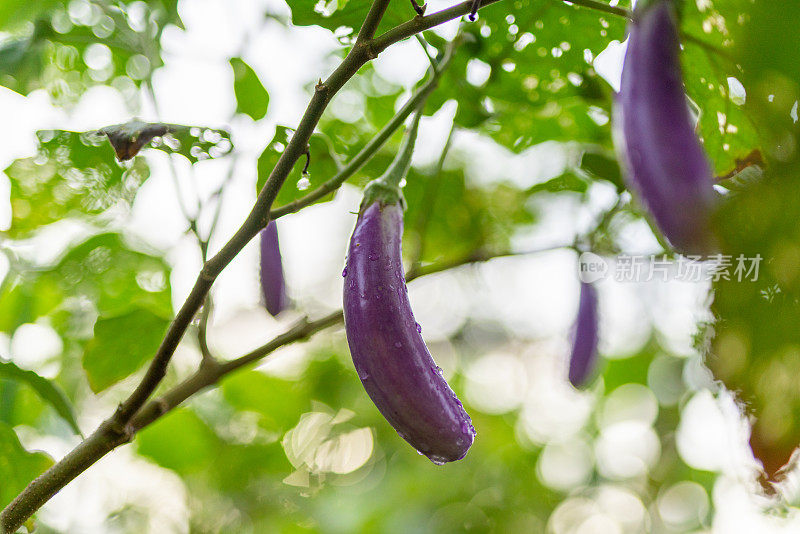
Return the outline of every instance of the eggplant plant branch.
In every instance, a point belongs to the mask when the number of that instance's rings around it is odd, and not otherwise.
[[[226,244],[204,264],[187,298],[171,323],[144,376],[129,397],[119,405],[114,414],[100,424],[96,430],[53,466],[29,484],[0,514],[0,529],[4,533],[13,533],[49,499],[80,474],[116,447],[130,441],[135,430],[130,421],[145,404],[163,379],[172,356],[219,274],[269,221],[271,207],[282,185],[299,158],[305,153],[309,140],[323,113],[335,94],[366,64],[391,45],[426,30],[469,13],[472,4],[469,0],[427,16],[417,16],[377,37],[373,37],[390,0],[374,0],[355,43],[339,65],[324,82],[319,82],[300,122],[286,148],[277,162],[246,219]],[[501,0],[485,0],[482,8]]]

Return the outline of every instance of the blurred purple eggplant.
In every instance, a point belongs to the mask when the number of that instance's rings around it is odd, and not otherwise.
[[[591,283],[581,282],[579,304],[577,317],[574,327],[574,333],[573,344],[569,362],[569,382],[577,388],[585,386],[596,369],[598,354],[598,299],[596,289]]]
[[[684,88],[679,58],[679,45],[676,15],[671,0],[656,0],[637,7],[630,28],[628,46],[623,65],[621,87],[615,106],[615,138],[629,185],[650,213],[657,227],[679,252],[691,254],[706,254],[713,252],[714,244],[710,222],[714,199],[712,171],[705,153],[695,133]]]
[[[270,221],[266,227],[260,233],[260,281],[263,300],[265,307],[270,314],[275,316],[288,307],[288,303],[277,229],[275,221]]]

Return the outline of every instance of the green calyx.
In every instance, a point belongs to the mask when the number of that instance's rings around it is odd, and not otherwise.
[[[399,185],[391,184],[382,177],[368,183],[365,189],[360,207],[360,212],[363,212],[369,206],[375,202],[379,202],[383,205],[389,205],[399,203],[404,211],[406,208],[406,203]]]

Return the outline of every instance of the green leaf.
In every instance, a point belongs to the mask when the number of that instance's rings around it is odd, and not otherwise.
[[[800,371],[800,274],[797,258],[800,242],[797,221],[800,217],[797,199],[800,195],[797,177],[800,173],[800,159],[796,149],[785,150],[786,138],[797,139],[800,130],[790,112],[800,95],[800,72],[793,50],[800,46],[800,37],[791,28],[793,18],[785,14],[800,12],[800,0],[783,2],[779,12],[767,5],[733,2],[729,9],[738,17],[733,29],[733,60],[742,66],[742,82],[747,91],[746,112],[756,126],[766,163],[763,178],[753,182],[738,194],[726,197],[716,216],[722,251],[729,258],[728,281],[722,277],[714,283],[713,311],[716,317],[712,350],[707,362],[715,376],[745,404],[747,411],[754,419],[750,440],[755,457],[762,462],[770,480],[788,460],[800,442],[800,422],[795,415],[800,411],[800,389],[796,385]],[[757,257],[761,258],[757,275],[748,273]],[[745,270],[737,272],[740,256]]]
[[[516,153],[546,140],[578,141],[607,146],[611,144],[609,124],[612,90],[593,68],[593,60],[615,39],[624,40],[624,22],[621,18],[561,2],[536,2],[532,0],[519,0],[512,3],[497,3],[482,9],[477,23],[466,26],[467,40],[457,51],[451,65],[444,74],[438,89],[432,94],[430,104],[438,108],[452,98],[458,102],[457,123],[466,128],[477,129]]]
[[[623,181],[620,166],[616,159],[599,151],[587,150],[581,155],[580,168],[594,178],[606,180],[616,185],[619,192],[622,192],[626,187]]]
[[[213,463],[220,450],[222,442],[211,429],[192,410],[185,408],[179,408],[146,428],[138,434],[136,442],[139,454],[152,459],[157,464],[184,475],[204,471],[209,464]]]
[[[245,410],[257,412],[262,415],[261,425],[269,430],[278,431],[286,431],[294,425],[308,402],[308,396],[300,384],[269,376],[259,371],[248,371],[235,374],[227,378],[222,382],[221,386],[224,397],[236,410]]]
[[[341,37],[352,35],[358,32],[372,4],[372,0],[327,0],[323,2],[317,2],[306,0],[286,0],[292,12],[292,23],[297,26],[317,25],[336,33]],[[380,34],[390,28],[411,20],[416,14],[409,2],[396,2],[390,2],[376,34]]]
[[[77,435],[81,434],[70,403],[63,391],[52,382],[32,371],[20,369],[15,363],[0,360],[0,378],[4,378],[24,383],[28,385],[37,392],[40,397],[56,410],[59,416],[67,422]]]
[[[269,101],[269,94],[259,79],[255,71],[239,57],[230,58],[230,64],[232,68],[234,76],[234,92],[237,103],[237,112],[246,114],[254,120],[259,120],[265,116],[267,112]]]
[[[41,14],[50,11],[57,6],[66,4],[65,0],[40,0],[35,2],[31,2],[26,0],[4,0],[0,5],[0,29],[15,29],[27,23],[32,21]]]
[[[149,176],[149,171],[143,159],[137,158],[128,166],[122,167],[116,162],[112,151],[100,148],[103,140],[91,134],[57,130],[37,131],[39,146],[37,156],[15,160],[5,171],[10,181],[12,218],[8,236],[12,238],[24,237],[41,226],[70,217],[86,218],[98,215],[113,207],[131,204],[139,188]]]
[[[41,474],[53,464],[52,458],[41,452],[32,453],[25,450],[20,443],[16,434],[12,428],[4,423],[0,423],[0,481],[0,508],[4,508],[34,479]]]
[[[729,31],[721,31],[721,27],[737,28],[742,15],[742,4],[737,0],[728,2],[715,2],[700,9],[694,2],[687,2],[683,11],[682,29],[689,37],[683,39],[684,48],[681,58],[685,83],[688,95],[700,108],[698,128],[704,144],[704,148],[711,160],[717,175],[725,174],[735,167],[736,159],[742,158],[759,145],[752,119],[747,112],[745,100],[753,96],[730,91],[733,86],[738,91],[743,81],[741,67],[731,60],[733,41]],[[725,22],[721,25],[707,23],[715,18]]]
[[[169,318],[172,313],[169,279],[170,269],[162,258],[132,249],[119,234],[108,233],[94,236],[72,248],[53,269],[43,272],[40,276],[58,282],[64,293],[74,297],[82,296],[95,305],[100,316],[105,317],[119,315],[133,308],[147,309],[160,317]]]
[[[4,310],[0,317],[0,331],[6,332],[10,334],[19,326],[26,323],[33,323],[37,319],[50,313],[64,300],[64,294],[57,280],[38,276],[35,272],[18,273],[11,271],[0,286],[0,309]]]
[[[588,187],[587,182],[570,171],[560,176],[553,178],[542,183],[536,184],[528,189],[527,193],[549,192],[551,193],[569,191],[582,193],[586,191]]]
[[[406,225],[404,239],[414,242],[422,238],[419,234],[422,221],[427,219],[424,235],[425,251],[421,261],[444,261],[458,259],[489,247],[493,250],[507,250],[516,225],[533,223],[533,214],[527,210],[525,201],[527,193],[505,184],[499,184],[484,188],[474,188],[469,185],[462,169],[446,170],[436,176],[424,174],[412,168],[403,191],[408,207],[405,215]]]
[[[158,348],[169,321],[145,309],[139,308],[116,317],[102,318],[97,321],[94,328],[94,337],[87,343],[82,362],[93,391],[98,392],[103,390],[136,371],[146,362],[152,358]]]
[[[338,172],[340,165],[330,140],[327,136],[321,133],[314,133],[309,141],[311,161],[306,175],[301,174],[305,161],[305,157],[300,158],[287,178],[275,201],[275,207],[279,207],[303,196],[334,176]],[[285,149],[290,138],[293,133],[293,129],[283,126],[278,126],[274,136],[259,157],[257,167],[258,171],[257,192],[261,190],[278,160]],[[331,200],[332,196],[328,196],[321,201]]]

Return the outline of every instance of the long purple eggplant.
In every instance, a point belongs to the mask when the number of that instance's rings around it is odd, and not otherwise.
[[[577,317],[574,327],[573,344],[569,362],[569,382],[577,388],[585,386],[596,368],[598,353],[598,301],[596,289],[591,283],[581,282],[579,304]]]
[[[260,282],[263,300],[265,307],[270,314],[275,316],[288,307],[288,300],[277,231],[277,227],[274,221],[270,221],[267,226],[260,233]]]
[[[630,27],[629,40],[622,71],[621,89],[616,102],[615,132],[629,184],[651,214],[656,225],[673,246],[682,253],[709,254],[713,249],[713,238],[710,227],[710,216],[713,208],[714,194],[711,168],[694,130],[685,93],[679,59],[679,45],[676,15],[671,0],[655,0],[637,9]]]
[[[347,337],[355,368],[368,394],[378,409],[399,434],[417,450],[438,465],[464,458],[476,435],[470,418],[455,394],[441,375],[424,342],[409,303],[401,258],[401,240],[403,232],[403,208],[400,202],[385,204],[379,199],[361,208],[350,242],[344,281],[344,315]]]

